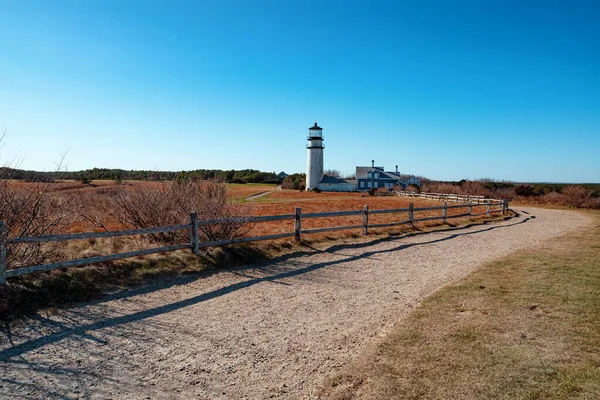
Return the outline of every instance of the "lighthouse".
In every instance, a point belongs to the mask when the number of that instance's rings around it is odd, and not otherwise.
[[[317,187],[318,183],[324,178],[324,167],[323,152],[324,148],[323,143],[322,128],[318,126],[316,122],[311,128],[310,126],[309,131],[307,149],[307,160],[306,183],[306,190],[311,190]]]

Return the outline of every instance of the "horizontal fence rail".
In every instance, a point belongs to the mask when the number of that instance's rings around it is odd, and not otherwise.
[[[301,208],[297,207],[294,214],[207,220],[198,220],[197,212],[190,214],[190,223],[172,226],[102,232],[95,232],[15,238],[8,239],[6,223],[0,221],[0,285],[5,284],[6,279],[19,276],[62,268],[82,266],[153,254],[185,249],[191,249],[195,255],[199,255],[199,249],[204,248],[293,237],[299,242],[302,235],[306,235],[343,230],[361,229],[363,235],[367,235],[369,228],[380,228],[414,224],[420,222],[440,220],[444,223],[453,218],[484,216],[490,217],[494,213],[506,213],[508,209],[508,200],[485,199],[481,196],[465,196],[434,194],[422,194],[398,192],[402,196],[426,198],[435,200],[439,198],[444,200],[443,205],[417,208],[411,203],[408,208],[371,210],[366,206],[361,211],[339,211],[302,214]],[[11,244],[15,245],[33,243],[61,242],[76,240],[97,239],[151,234],[177,232],[186,230],[190,232],[190,242],[161,247],[114,254],[19,268],[7,270],[7,245]],[[294,232],[252,237],[237,238],[227,240],[199,242],[199,226],[214,225],[229,223],[257,223],[283,220],[294,220]],[[349,216],[362,216],[362,224],[302,229],[302,220],[316,218],[346,217]],[[386,214],[391,213],[407,213],[408,219],[395,222],[374,224],[369,222],[369,215]],[[415,218],[415,212],[441,211],[441,216]],[[466,204],[448,206],[447,201],[469,198]],[[448,209],[466,208],[468,212],[455,215],[448,215]],[[486,207],[485,212],[473,213],[474,207]]]
[[[397,191],[396,194],[400,196],[407,197],[412,197],[425,199],[429,200],[433,200],[455,202],[471,202],[478,205],[481,204],[487,204],[488,200],[495,204],[501,204],[504,200],[497,199],[493,199],[485,198],[485,196],[467,195],[448,194],[436,193],[415,193],[411,192]]]
[[[27,237],[11,239],[6,240],[8,244],[34,243],[55,242],[74,240],[95,239],[139,235],[146,234],[163,233],[174,232],[190,228],[190,224],[186,224],[182,225],[163,227],[149,228],[129,230],[102,232],[80,233],[74,234],[49,235],[34,237]]]

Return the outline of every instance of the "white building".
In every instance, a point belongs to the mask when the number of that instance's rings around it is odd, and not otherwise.
[[[403,176],[399,174],[397,165],[395,172],[389,171],[384,171],[384,167],[376,167],[373,160],[371,167],[356,167],[356,179],[351,180],[330,176],[324,175],[324,152],[322,128],[315,122],[314,126],[309,128],[307,152],[306,191],[317,189],[324,191],[349,192],[362,191],[373,189],[405,190],[408,185],[413,184],[420,187],[420,180],[414,176]]]
[[[309,130],[307,150],[306,190],[313,190],[317,188],[322,191],[337,191],[348,192],[357,191],[357,181],[347,180],[331,176],[324,175],[324,158],[323,153],[324,149],[323,142],[322,128],[315,122],[314,126],[310,127]]]
[[[306,183],[306,190],[312,190],[318,187],[319,181],[320,183],[324,176],[324,166],[323,152],[324,148],[323,143],[322,129],[315,122],[314,126],[310,127],[309,131],[307,149],[307,160]]]

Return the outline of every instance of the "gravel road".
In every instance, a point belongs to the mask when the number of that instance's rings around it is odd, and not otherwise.
[[[487,261],[539,244],[543,240],[586,225],[589,219],[576,212],[518,208],[522,216],[504,222],[449,231],[385,239],[354,240],[320,251],[308,250],[306,254],[271,263],[215,273],[207,277],[177,279],[108,296],[97,302],[81,304],[49,314],[42,313],[16,326],[4,327],[0,337],[0,399],[266,399],[308,399],[325,376],[336,371],[423,299],[446,283],[460,278]]]

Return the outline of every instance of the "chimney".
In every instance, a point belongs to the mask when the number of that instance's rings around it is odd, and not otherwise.
[[[372,160],[372,168],[374,168],[375,164],[374,165],[374,160]]]
[[[396,169],[396,173],[400,172],[398,170],[398,165],[396,165],[395,168]]]

